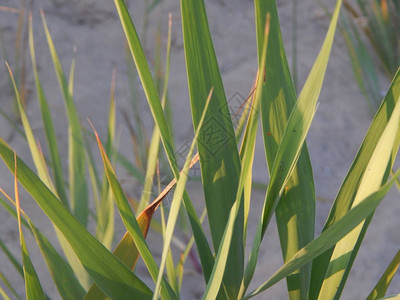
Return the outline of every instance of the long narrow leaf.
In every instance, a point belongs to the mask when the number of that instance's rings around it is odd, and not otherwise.
[[[263,39],[263,31],[265,24],[265,17],[267,13],[271,13],[271,28],[269,48],[267,52],[267,61],[265,73],[265,85],[261,104],[263,135],[267,160],[270,174],[272,174],[273,163],[284,133],[289,116],[297,99],[295,88],[291,78],[280,31],[279,20],[275,1],[265,1],[255,0],[255,6],[258,52],[260,62]],[[285,187],[285,191],[282,195],[276,208],[276,218],[283,258],[285,262],[300,249],[310,242],[314,238],[315,216],[315,196],[314,183],[311,165],[305,141],[297,163]],[[306,299],[310,283],[311,265],[306,267],[287,278],[287,282],[290,299]]]
[[[25,240],[22,229],[21,223],[20,202],[18,189],[17,170],[17,163],[16,154],[14,153],[15,166],[14,167],[15,172],[14,175],[14,187],[15,191],[16,207],[18,219],[18,224],[20,243],[21,248],[25,282],[26,298],[29,300],[46,300],[46,297],[44,293],[38,277],[29,255]]]
[[[51,164],[53,171],[55,180],[55,186],[59,197],[66,207],[69,207],[65,190],[64,185],[65,180],[63,174],[61,162],[56,136],[52,119],[50,111],[39,77],[37,69],[35,53],[34,41],[33,36],[32,16],[30,14],[29,19],[29,43],[32,65],[33,69],[38,101],[41,109],[41,113],[45,132],[50,154],[51,160]]]
[[[197,141],[197,145],[200,157],[201,173],[206,204],[214,248],[217,253],[229,218],[229,213],[234,203],[240,174],[240,162],[231,117],[224,114],[224,109],[227,105],[224,89],[214,49],[208,24],[204,2],[201,0],[195,1],[181,0],[181,7],[182,25],[189,92],[193,124],[194,128],[198,129],[199,121],[205,105],[205,100],[210,89],[214,90],[209,110]],[[224,284],[229,298],[237,298],[243,273],[244,257],[243,235],[244,227],[244,207],[241,203],[235,223],[234,234],[231,242],[224,280]]]
[[[248,179],[248,173],[250,173],[252,169],[252,164],[254,160],[254,153],[260,109],[260,105],[263,89],[263,71],[266,65],[266,56],[269,32],[269,19],[268,17],[265,26],[265,33],[263,43],[262,60],[259,66],[259,70],[256,82],[256,88],[253,108],[250,112],[249,120],[246,129],[244,136],[243,145],[242,167],[239,180],[237,192],[234,205],[231,209],[227,225],[224,232],[223,238],[221,242],[221,246],[218,252],[212,274],[208,283],[202,299],[215,299],[221,284],[224,273],[228,271],[226,268],[228,261],[229,246],[231,243],[232,237],[234,233],[233,228],[241,206],[243,189]],[[244,292],[243,282],[241,282],[240,291],[239,289],[238,297],[242,297]]]
[[[325,40],[318,56],[300,95],[290,115],[280,144],[277,151],[271,171],[271,178],[268,187],[262,215],[258,225],[251,253],[244,277],[244,287],[247,288],[254,274],[261,242],[269,222],[282,194],[285,192],[288,182],[300,155],[306,135],[310,126],[313,117],[315,113],[318,98],[332,45],[336,26],[342,1],[338,0],[336,4],[335,11],[328,30]]]

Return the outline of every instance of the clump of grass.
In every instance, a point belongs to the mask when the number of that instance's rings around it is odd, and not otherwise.
[[[342,1],[338,0],[323,45],[306,82],[297,98],[283,47],[276,2],[254,0],[258,56],[258,70],[248,107],[248,113],[242,115],[239,128],[234,128],[231,115],[220,112],[227,102],[208,24],[204,1],[181,0],[182,26],[194,136],[183,166],[179,168],[170,125],[164,111],[167,94],[171,33],[169,29],[166,65],[162,93],[154,80],[133,22],[123,0],[114,1],[155,125],[146,155],[146,175],[140,171],[117,152],[115,145],[115,106],[114,93],[115,79],[112,79],[107,139],[103,142],[92,125],[104,168],[103,174],[98,171],[73,101],[74,62],[67,80],[59,60],[43,15],[42,20],[55,70],[63,96],[69,123],[69,160],[68,176],[64,176],[51,116],[36,66],[31,22],[29,40],[38,99],[41,109],[50,157],[45,158],[35,139],[10,67],[9,73],[12,80],[24,131],[36,170],[29,168],[1,138],[0,155],[15,177],[15,201],[3,191],[8,201],[0,201],[7,211],[18,219],[22,256],[22,264],[5,247],[1,247],[24,279],[27,299],[47,299],[34,269],[24,241],[22,225],[32,232],[42,252],[60,296],[64,299],[179,299],[185,262],[195,243],[206,287],[202,299],[250,299],[286,277],[289,299],[339,299],[374,211],[399,175],[399,170],[389,177],[400,143],[400,72],[396,73],[388,91],[343,182],[321,233],[315,238],[315,192],[311,165],[305,139],[315,113],[333,41]],[[249,291],[258,261],[261,243],[274,213],[276,217],[284,263],[265,283]],[[252,198],[252,169],[259,121],[262,125],[262,134],[270,178],[259,220],[248,219]],[[17,181],[22,184],[53,223],[66,258],[55,250],[20,207]],[[161,261],[158,265],[147,244],[146,237],[155,213],[168,193],[174,192],[169,211],[161,209],[161,231],[163,238]],[[115,165],[118,160],[145,186],[135,213],[115,173]],[[189,169],[199,161],[205,200],[205,211],[199,216],[186,189]],[[181,245],[179,262],[174,261],[172,244],[178,215],[182,208],[188,217],[193,236],[188,243]],[[158,162],[160,143],[174,178],[151,203],[153,181],[159,179]],[[371,300],[383,297],[398,266],[398,253],[369,296]],[[127,232],[111,252],[114,230],[114,202]],[[96,233],[92,235],[87,228],[90,213],[86,170],[88,170],[95,206]],[[153,280],[153,287],[149,287],[134,270],[140,256]],[[202,223],[206,213],[210,224],[211,244]],[[251,225],[256,227],[255,236],[248,236],[246,228]],[[252,242],[249,258],[245,258],[245,244]],[[10,292],[16,294],[15,290],[1,274]],[[7,292],[0,288],[1,294],[7,299]],[[196,144],[198,153],[194,154]]]

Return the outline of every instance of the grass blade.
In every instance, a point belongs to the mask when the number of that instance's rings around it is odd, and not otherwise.
[[[306,82],[300,95],[290,115],[280,144],[277,151],[271,171],[271,178],[268,187],[262,215],[256,233],[251,253],[244,277],[244,288],[246,290],[254,274],[261,242],[267,227],[280,198],[285,191],[289,180],[300,155],[304,141],[313,117],[315,113],[318,97],[320,92],[333,40],[338,17],[341,5],[341,0],[337,0],[336,8],[323,45]]]
[[[14,182],[16,205],[18,219],[18,223],[20,243],[21,249],[24,274],[25,281],[26,297],[29,300],[46,300],[46,297],[44,293],[38,277],[30,258],[26,244],[21,225],[21,221],[20,204],[18,188],[17,173],[17,162],[16,155],[14,152],[14,158],[15,162],[14,169],[15,170],[14,177]]]
[[[256,0],[255,5],[257,37],[259,60],[261,62],[261,55],[263,39],[263,30],[265,26],[265,17],[267,13],[271,13],[271,28],[269,48],[267,52],[267,61],[265,78],[266,82],[263,93],[264,98],[261,104],[263,133],[266,155],[270,174],[272,174],[272,169],[278,148],[282,140],[289,116],[296,102],[296,90],[291,78],[280,31],[278,14],[275,1],[262,1]],[[300,249],[310,242],[314,237],[315,215],[315,196],[314,183],[311,164],[306,144],[305,142],[297,163],[286,185],[285,190],[280,199],[275,211],[283,258],[285,262]],[[287,278],[287,282],[290,299],[305,299],[309,288],[311,272],[311,265],[306,267]]]
[[[148,269],[151,276],[155,282],[157,281],[158,271],[159,273],[157,266],[144,238],[136,219],[131,209],[127,199],[119,183],[110,161],[107,156],[96,131],[94,130],[103,161],[105,170],[107,175],[107,178],[114,196],[121,218],[125,226],[131,235],[135,243],[135,245]],[[176,297],[171,288],[164,280],[162,283],[163,287],[161,294],[163,299],[173,299]]]
[[[374,300],[379,299],[385,296],[387,289],[389,286],[400,264],[400,250],[399,250],[383,274],[373,290],[366,299],[369,300]]]
[[[170,245],[179,211],[181,206],[181,201],[187,180],[190,167],[191,158],[194,150],[196,140],[199,134],[199,129],[202,125],[212,96],[213,90],[211,90],[208,96],[205,107],[203,113],[199,122],[199,126],[195,133],[195,137],[193,140],[186,158],[181,174],[182,174],[176,184],[176,189],[173,197],[167,224],[164,236],[164,241],[163,250],[162,254],[160,267],[155,290],[153,297],[153,300],[156,300],[160,291],[162,277],[170,247]]]
[[[335,12],[333,16],[323,45],[306,82],[291,113],[281,142],[278,148],[271,171],[271,179],[268,188],[263,215],[263,234],[264,234],[278,200],[280,194],[285,187],[295,166],[304,142],[306,134],[310,126],[313,117],[315,113],[318,97],[321,89],[328,60],[333,41],[338,17],[342,1],[338,0],[336,4]]]
[[[146,171],[144,187],[137,211],[140,212],[147,206],[150,200],[150,197],[152,194],[153,181],[156,170],[156,167],[159,154],[160,138],[160,133],[159,129],[156,125],[153,131],[149,148],[148,155]],[[168,35],[167,43],[166,66],[163,91],[161,101],[162,108],[165,109],[168,87],[169,76],[170,60],[171,43],[172,25],[172,17],[170,14],[169,18]]]
[[[114,216],[115,212],[113,195],[108,183],[106,174],[104,171],[103,177],[103,181],[101,185],[101,196],[96,206],[97,216],[97,222],[96,235],[103,244],[110,250],[114,236]],[[107,135],[105,150],[108,156],[108,157],[115,158],[117,149],[114,152],[116,114],[115,95],[116,73],[116,69],[114,69],[112,73],[109,111]],[[91,171],[93,178],[94,164]],[[94,183],[94,177],[92,181]]]
[[[229,212],[235,200],[240,172],[240,160],[237,148],[231,117],[222,115],[221,109],[227,105],[224,89],[208,25],[205,7],[203,1],[193,1],[181,0],[181,8],[185,55],[193,124],[194,128],[198,129],[199,121],[205,105],[205,100],[210,89],[214,90],[209,109],[197,140],[197,145],[200,157],[201,173],[208,216],[215,252],[219,251],[220,245],[229,217]],[[236,220],[225,273],[224,283],[229,298],[237,298],[243,273],[244,255],[243,237],[244,223],[244,209],[242,203]]]
[[[108,295],[114,299],[127,299],[133,297],[137,297],[140,299],[149,299],[152,293],[149,288],[103,246],[86,230],[80,222],[76,220],[60,201],[46,186],[29,168],[22,160],[17,157],[18,173],[18,179],[31,195],[40,207],[63,234],[93,279]],[[0,155],[12,172],[15,172],[13,152],[4,141],[0,138]]]
[[[41,12],[42,21],[55,70],[63,96],[69,122],[68,128],[69,140],[69,176],[70,198],[71,208],[74,214],[80,222],[86,226],[89,211],[88,206],[88,194],[86,181],[85,158],[85,151],[81,125],[69,87],[50,34],[47,25],[43,12]]]
[[[51,165],[53,170],[54,176],[54,180],[57,194],[66,207],[69,207],[69,205],[64,187],[65,183],[59,151],[55,132],[53,123],[48,105],[39,77],[37,69],[35,53],[34,41],[33,36],[32,15],[30,13],[29,20],[29,44],[32,64],[37,94],[38,101],[41,109],[41,113],[45,132],[51,160]]]
[[[250,112],[248,123],[245,132],[241,152],[243,152],[242,159],[242,165],[235,202],[231,209],[227,225],[225,229],[221,245],[216,258],[212,274],[208,283],[202,299],[215,299],[219,290],[224,273],[228,271],[225,268],[228,261],[229,246],[230,246],[232,237],[234,233],[233,229],[243,199],[242,195],[245,185],[248,184],[249,173],[251,172],[254,159],[254,151],[260,110],[260,106],[263,90],[263,71],[266,65],[266,55],[268,43],[269,29],[269,16],[267,16],[267,20],[265,24],[265,33],[263,43],[262,60],[259,66],[259,71],[257,75],[255,96],[253,108]],[[244,289],[243,282],[242,281],[237,298],[243,297]]]

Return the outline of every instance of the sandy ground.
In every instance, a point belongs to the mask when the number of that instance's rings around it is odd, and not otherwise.
[[[75,81],[75,99],[82,121],[89,117],[101,134],[105,134],[112,67],[116,66],[118,70],[117,89],[118,110],[129,108],[123,33],[112,1],[98,0],[35,0],[33,8],[34,33],[36,41],[36,50],[40,76],[52,110],[63,156],[67,158],[67,135],[64,108],[39,17],[39,8],[44,9],[49,27],[64,68],[68,71],[74,45],[78,48]],[[308,137],[308,144],[314,171],[316,190],[319,200],[317,204],[317,234],[322,227],[334,198],[369,125],[371,115],[355,83],[346,51],[342,40],[338,34],[332,53],[320,99],[320,104]],[[244,96],[249,92],[256,71],[256,42],[254,30],[254,12],[252,0],[220,0],[206,2],[211,30],[228,99],[238,93]],[[367,233],[343,294],[343,299],[365,299],[400,245],[398,191],[392,190],[378,209]],[[149,57],[154,57],[155,34],[158,22],[162,24],[162,42],[165,47],[168,15],[170,11],[173,16],[173,41],[169,92],[173,110],[176,145],[183,145],[192,135],[189,104],[179,8],[179,0],[166,0],[151,15],[146,48]],[[298,3],[298,56],[299,86],[303,84],[322,43],[329,22],[315,0],[305,0]],[[273,221],[265,237],[253,287],[267,279],[282,263],[276,228]],[[5,48],[12,66],[14,61],[13,53],[18,15],[0,10],[0,26]],[[27,58],[28,113],[35,133],[44,144],[43,134],[30,65]],[[19,256],[17,223],[0,209],[0,237],[15,254]],[[195,273],[189,262],[189,271],[183,283],[182,299],[198,299],[204,287],[201,275]],[[291,56],[291,1],[282,0],[278,2],[284,40],[290,62]],[[4,119],[0,117],[0,134],[2,138],[8,138],[11,145],[26,161],[31,162],[29,153],[25,143],[18,135],[13,135],[13,130]],[[24,192],[22,206],[43,231],[54,241],[54,235],[48,220]],[[4,111],[12,112],[12,93],[9,87],[5,66],[0,63],[0,105]],[[254,173],[255,180],[263,182],[268,181],[262,139],[258,140]],[[22,282],[2,253],[0,253],[0,271],[6,273],[9,279],[18,286],[18,292],[23,293]],[[55,299],[59,297],[47,274],[41,259],[34,259],[36,265],[46,291]],[[254,196],[249,232],[254,235],[255,225],[265,192],[257,190]],[[128,1],[134,22],[141,33],[144,1]],[[285,282],[283,281],[266,292],[259,299],[286,299]],[[12,178],[3,163],[0,163],[0,186],[12,194]],[[117,121],[121,126],[121,150],[132,157],[129,139],[120,113]],[[191,182],[189,191],[198,208],[203,206],[202,190],[199,184]],[[143,97],[142,113],[147,124],[151,124],[150,114]],[[159,237],[151,235],[149,239],[151,247],[158,254]],[[400,276],[396,274],[390,293],[399,292]],[[142,187],[128,184],[127,193],[139,194]],[[16,1],[0,0],[0,5],[16,7]],[[41,255],[35,246],[29,246],[33,257]],[[131,182],[122,171],[120,177]],[[29,245],[35,245],[32,239],[28,237]],[[123,235],[121,225],[117,236]],[[0,61],[6,60],[3,53]]]

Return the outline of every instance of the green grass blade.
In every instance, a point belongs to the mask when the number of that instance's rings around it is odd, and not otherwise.
[[[336,4],[336,8],[323,45],[299,97],[290,115],[280,144],[277,151],[271,171],[271,178],[267,190],[266,198],[261,219],[258,225],[251,253],[244,277],[244,286],[246,290],[254,274],[257,263],[260,246],[263,236],[275,209],[282,194],[286,192],[286,187],[301,152],[304,141],[313,117],[315,113],[318,97],[320,92],[333,40],[336,26],[342,0],[338,0]]]
[[[376,300],[381,298],[385,296],[387,289],[389,286],[400,264],[400,251],[398,251],[385,271],[376,285],[373,290],[366,299],[367,300]]]
[[[104,171],[103,177],[103,181],[101,185],[101,196],[96,206],[97,216],[97,222],[96,235],[98,238],[107,249],[110,249],[113,241],[115,224],[114,223],[114,216],[115,212],[113,195],[108,183],[106,174]],[[109,111],[107,134],[107,137],[105,149],[107,156],[114,160],[117,150],[114,151],[115,137],[116,110],[115,99],[116,70],[114,69],[112,73]],[[92,167],[91,174],[94,171]]]
[[[389,191],[393,184],[400,174],[400,170],[398,170],[393,178],[389,181],[381,188],[376,192],[369,196],[364,200],[349,211],[347,213],[344,217],[330,227],[314,240],[300,250],[274,274],[271,278],[247,295],[242,299],[248,299],[257,295],[275,284],[296,270],[307,264],[313,259],[334,245],[353,229],[357,226],[372,214],[376,208],[381,202],[386,193]]]
[[[275,1],[262,1],[256,0],[255,5],[258,51],[260,56],[262,50],[263,36],[263,30],[265,26],[265,17],[267,13],[271,13],[271,27],[269,49],[267,50],[266,81],[263,94],[264,98],[261,105],[263,133],[266,155],[270,173],[271,175],[273,163],[284,133],[289,116],[297,99],[295,88],[291,78],[280,31],[279,20]],[[297,163],[276,208],[276,217],[283,258],[285,262],[300,249],[310,242],[314,237],[315,215],[315,194],[311,163],[305,142]],[[308,292],[311,273],[311,265],[306,267],[287,278],[287,282],[290,299],[305,299]]]
[[[248,182],[249,174],[252,170],[252,166],[254,159],[254,153],[260,109],[260,105],[263,91],[263,71],[266,65],[266,55],[268,43],[269,29],[269,18],[268,16],[265,26],[265,37],[263,42],[262,59],[259,66],[259,71],[257,76],[256,85],[255,97],[253,106],[250,112],[248,123],[245,132],[241,152],[243,153],[241,161],[242,165],[235,202],[231,210],[226,228],[221,242],[221,246],[218,252],[212,274],[208,283],[202,299],[213,299],[216,297],[220,287],[224,273],[227,272],[226,265],[228,262],[229,245],[231,244],[231,240],[234,233],[234,225],[242,204],[242,194],[244,191],[244,186],[250,182]],[[241,282],[240,288],[237,297],[238,298],[242,297],[244,292],[243,282]]]
[[[162,139],[168,158],[174,158],[175,156],[173,150],[172,139],[170,138],[171,134],[164,115],[159,98],[158,93],[151,75],[151,73],[147,63],[146,58],[134,26],[130,17],[124,1],[120,0],[115,0],[115,4],[126,36],[128,41],[129,46],[137,68],[151,111],[158,127],[159,127]],[[171,164],[174,165],[173,161]]]
[[[368,164],[377,145],[378,141],[377,137],[381,136],[386,127],[400,96],[400,72],[398,71],[393,80],[391,86],[376,115],[354,160],[336,198],[326,222],[323,230],[327,229],[340,219],[351,208],[362,177],[366,170]],[[317,297],[333,251],[333,248],[320,256],[313,262],[312,279],[313,284],[310,291],[311,299],[316,299]],[[387,181],[387,173],[381,182]],[[355,248],[356,252],[358,247]]]
[[[193,124],[196,131],[199,125],[199,121],[205,105],[205,100],[210,89],[214,90],[209,110],[197,141],[197,145],[200,157],[201,173],[208,216],[215,251],[218,252],[224,231],[228,221],[230,210],[235,200],[240,172],[240,162],[231,117],[223,115],[221,111],[227,104],[222,81],[209,29],[205,7],[203,1],[191,1],[181,0],[182,23],[188,82]],[[243,273],[244,255],[243,237],[244,223],[243,203],[239,210],[228,258],[224,280],[224,284],[230,298],[237,298]]]
[[[158,273],[158,268],[148,247],[138,223],[133,213],[123,190],[119,183],[110,161],[106,154],[96,131],[95,133],[103,161],[106,174],[107,174],[107,178],[114,196],[116,204],[120,213],[121,218],[125,226],[131,235],[140,254],[151,276],[156,283],[157,279]],[[163,299],[174,299],[176,296],[169,285],[163,280],[162,284],[163,288],[161,291],[161,295]]]
[[[42,118],[45,132],[51,160],[51,165],[53,170],[55,186],[57,194],[66,207],[70,207],[69,206],[65,190],[65,180],[63,174],[62,166],[54,127],[50,111],[39,77],[37,69],[34,44],[32,24],[32,17],[30,14],[29,21],[29,45],[34,76],[37,93],[37,96],[41,111]]]
[[[68,135],[69,133],[69,174],[70,200],[72,211],[79,221],[86,226],[89,211],[88,206],[88,195],[86,179],[85,160],[85,150],[81,126],[74,102],[70,93],[68,83],[65,76],[45,20],[43,12],[41,13],[42,21],[55,70],[63,96],[69,122]]]
[[[169,16],[167,41],[166,58],[166,63],[161,103],[163,108],[166,113],[166,118],[171,129],[172,127],[172,123],[170,118],[168,118],[167,108],[169,103],[167,102],[168,88],[170,64],[172,33],[172,16],[170,13]],[[171,250],[169,246],[166,261],[166,272],[168,281],[178,296],[179,294],[179,288],[177,280],[177,275]],[[148,158],[158,158],[159,154],[160,133],[156,125],[153,132],[152,141],[150,145]],[[162,71],[161,62],[161,24],[160,22],[157,38],[157,53],[156,73],[160,75]],[[151,183],[153,182],[156,166],[152,167],[153,163],[160,165],[158,159],[154,161],[152,162],[148,159],[148,167],[146,172],[150,171],[146,178],[151,179]],[[165,233],[166,229],[163,205],[161,205],[161,215],[162,235],[165,244]],[[157,168],[158,188],[160,194],[161,191],[159,173],[159,166]],[[148,188],[147,193],[152,192]],[[146,199],[148,204],[150,199]],[[159,276],[162,272],[160,269]]]
[[[16,207],[18,218],[18,224],[20,244],[22,254],[22,258],[24,274],[25,283],[26,297],[29,300],[46,300],[46,297],[44,293],[38,277],[29,255],[25,240],[22,229],[21,222],[20,202],[19,197],[17,175],[17,163],[16,154],[14,153],[15,166],[14,167],[15,172],[14,177],[14,185],[15,191]]]
[[[159,99],[157,91],[148,66],[145,55],[135,28],[124,1],[122,0],[114,0],[127,40],[138,71],[153,118],[160,131],[161,138],[168,161],[175,178],[179,179],[179,171],[174,153],[172,136]],[[187,192],[185,190],[183,198],[188,217],[192,228],[203,269],[204,276],[207,281],[211,273],[214,260],[207,240],[197,214]]]
[[[160,291],[161,283],[165,266],[167,260],[167,256],[169,252],[170,246],[179,211],[181,206],[181,202],[187,180],[189,172],[190,164],[195,145],[196,140],[199,134],[199,130],[203,123],[212,95],[213,91],[211,90],[206,101],[206,104],[197,129],[185,161],[184,166],[181,172],[181,175],[177,182],[175,192],[172,201],[167,224],[164,236],[164,241],[160,267],[155,290],[153,296],[153,300],[156,300]]]
[[[355,194],[352,207],[361,202],[365,197],[379,189],[387,176],[388,170],[391,170],[399,146],[400,136],[400,102],[397,102],[395,107],[386,127],[381,136],[374,135],[378,142],[369,161],[365,161],[366,168],[364,173],[361,178],[358,188],[354,190]],[[365,231],[369,224],[369,220],[359,225],[336,245],[331,257],[319,295],[319,299],[326,297],[338,298],[342,290],[356,253],[364,235]]]
[[[253,86],[252,90],[246,101],[243,111],[243,113],[239,120],[238,125],[235,130],[235,137],[238,144],[243,131],[245,130],[245,132],[239,153],[241,161],[245,158],[244,157],[247,141],[245,140],[248,139],[248,133],[247,129],[250,124],[251,117],[249,117],[251,112],[254,100],[254,95],[255,87]],[[244,223],[243,244],[246,245],[247,232],[247,228],[250,209],[251,198],[252,186],[253,182],[252,181],[252,172],[247,172],[247,178],[245,179],[243,195],[244,199]],[[250,97],[252,99],[249,101]]]
[[[285,187],[295,166],[304,142],[313,117],[315,113],[318,97],[321,89],[328,60],[334,37],[338,17],[342,1],[338,0],[336,6],[324,43],[297,101],[290,115],[280,144],[277,151],[271,170],[271,179],[268,188],[263,215],[263,235],[279,199],[279,195]]]
[[[60,201],[46,186],[29,168],[22,160],[17,157],[18,171],[18,179],[31,195],[40,207],[63,234],[93,279],[102,289],[106,293],[114,299],[128,299],[135,296],[139,299],[149,299],[152,293],[150,289],[138,278],[118,259],[114,256],[91,235],[85,228],[65,207]],[[4,141],[0,138],[0,155],[13,173],[14,171],[14,153]]]
[[[32,130],[24,108],[22,103],[20,99],[20,95],[18,90],[11,70],[7,62],[6,64],[11,81],[14,88],[15,96],[17,103],[22,124],[24,129],[28,144],[34,164],[40,177],[52,191],[54,191],[54,187],[49,175],[46,165],[42,161],[41,156],[41,152],[37,144]]]
[[[140,212],[147,206],[150,200],[150,197],[152,194],[153,181],[156,169],[157,162],[159,154],[160,138],[160,132],[158,126],[155,126],[152,136],[147,157],[148,158],[147,163],[144,187],[137,211]],[[169,76],[170,62],[171,46],[172,24],[172,18],[170,15],[169,21],[167,42],[166,65],[161,103],[164,110],[166,103],[168,88]]]

